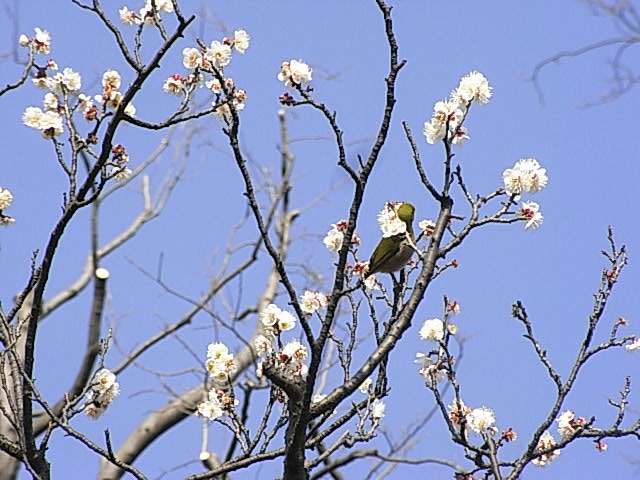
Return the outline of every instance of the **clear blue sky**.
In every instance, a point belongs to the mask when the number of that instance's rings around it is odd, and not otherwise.
[[[579,107],[610,89],[609,49],[551,66],[540,74],[547,104],[542,107],[527,77],[541,58],[616,34],[610,20],[595,17],[578,0],[536,2],[396,2],[393,13],[400,56],[408,62],[398,81],[398,100],[391,132],[368,188],[358,226],[365,258],[378,240],[376,214],[386,200],[408,200],[416,205],[418,219],[434,217],[437,207],[419,183],[400,122],[405,119],[412,127],[428,171],[439,180],[442,147],[426,145],[420,131],[435,101],[446,98],[461,76],[474,69],[485,73],[495,91],[489,105],[472,109],[467,125],[471,139],[456,155],[471,191],[484,194],[500,185],[502,171],[523,157],[535,156],[547,170],[550,185],[537,196],[546,220],[538,232],[525,232],[520,224],[485,228],[472,235],[454,255],[462,265],[434,282],[412,328],[392,356],[390,393],[384,425],[398,438],[402,428],[432,408],[433,401],[412,363],[416,351],[426,350],[417,335],[423,319],[440,315],[443,292],[461,303],[460,334],[467,338],[466,354],[459,371],[466,403],[494,408],[499,428],[513,427],[521,438],[505,449],[519,455],[528,437],[552,406],[554,388],[509,311],[513,300],[522,299],[533,319],[535,330],[564,378],[581,341],[604,262],[599,253],[606,245],[606,227],[612,225],[618,242],[627,244],[631,259],[605,315],[597,341],[604,339],[618,315],[630,320],[629,333],[640,333],[640,314],[635,296],[640,279],[636,261],[640,239],[635,201],[640,174],[637,108],[640,93],[636,88],[618,101],[589,109]],[[235,1],[209,4],[207,21],[196,21],[134,101],[140,118],[160,121],[178,102],[160,90],[167,75],[184,72],[180,52],[198,37],[208,43],[223,36],[221,21],[231,30],[244,27],[253,37],[246,55],[236,55],[228,72],[249,97],[242,119],[242,146],[258,165],[274,168],[278,161],[278,97],[285,89],[276,77],[281,61],[299,57],[314,67],[314,95],[338,113],[351,161],[368,152],[381,117],[388,55],[380,14],[373,1],[279,2]],[[105,322],[116,325],[120,346],[126,351],[184,313],[190,306],[168,296],[142,275],[128,260],[154,272],[161,252],[164,256],[164,276],[179,291],[197,298],[220,261],[229,229],[245,209],[241,180],[215,121],[211,119],[195,150],[184,180],[177,188],[163,215],[103,263],[112,272]],[[2,98],[0,187],[13,191],[15,225],[0,231],[0,297],[5,309],[27,278],[31,251],[43,248],[59,211],[66,184],[49,144],[20,122],[25,107],[41,105],[43,92],[28,85]],[[324,138],[332,133],[316,112],[299,107],[288,117],[297,163],[292,201],[294,207],[306,207],[321,194],[324,200],[305,211],[296,228],[292,262],[306,262],[324,275],[323,289],[329,290],[332,258],[320,241],[332,223],[347,216],[351,187],[336,164],[335,146]],[[118,68],[126,86],[133,76],[97,18],[66,1],[41,1],[21,2],[19,33],[32,34],[36,25],[52,33],[52,56],[61,68],[69,66],[83,75],[83,92],[96,94],[103,70]],[[48,398],[55,399],[69,386],[83,352],[90,297],[88,291],[45,321],[39,332],[36,366],[37,384]],[[606,401],[621,389],[626,374],[638,375],[638,357],[619,350],[604,354],[590,364],[565,405],[583,417],[597,416],[597,426],[608,426],[616,414]],[[528,468],[526,478],[565,479],[581,473],[587,478],[632,478],[639,470],[628,461],[639,457],[637,442],[610,440],[607,452],[598,454],[589,440],[577,441],[546,469]],[[98,423],[79,418],[75,425],[99,442],[107,425],[117,447],[140,418],[168,401],[154,376],[133,367],[119,378],[123,393]],[[200,421],[192,417],[142,454],[136,465],[151,477],[198,456]],[[70,283],[80,272],[88,251],[88,211],[82,212],[68,229],[54,265],[46,297]],[[66,478],[80,470],[87,479],[96,468],[96,457],[82,445],[57,433],[49,451],[55,477]],[[142,204],[136,188],[127,188],[104,207],[101,240],[106,241],[130,222]],[[462,451],[450,443],[441,420],[434,419],[420,435],[410,457],[437,456],[463,461]],[[174,372],[194,366],[194,360],[175,340],[168,340],[140,360],[145,367]],[[126,125],[115,141],[126,144],[134,166],[154,149],[161,136]],[[180,337],[202,356],[215,335],[209,319],[200,316]],[[243,302],[249,306],[264,284],[266,263],[245,278]],[[413,475],[451,478],[441,467],[398,467],[389,478],[400,479]],[[172,146],[151,170],[152,185],[158,185],[172,160]],[[0,16],[0,51],[16,40],[5,14]],[[5,60],[0,66],[0,84],[16,79],[20,68]],[[196,384],[197,376],[169,380],[178,393]],[[640,385],[632,383],[630,419],[639,408]],[[277,464],[258,475],[240,472],[236,478],[269,478],[281,468]],[[197,465],[168,474],[170,479],[201,469]],[[114,346],[106,364],[116,365],[122,356]],[[104,2],[114,20],[121,3]],[[204,10],[187,0],[182,10]],[[241,238],[253,238],[254,230],[246,228]],[[457,202],[458,213],[466,214],[463,201]],[[350,473],[357,479],[363,465]],[[230,337],[219,337],[239,349]],[[144,42],[158,41],[154,32]]]

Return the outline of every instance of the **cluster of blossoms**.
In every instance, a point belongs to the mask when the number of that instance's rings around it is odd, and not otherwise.
[[[378,223],[384,238],[393,236],[407,232],[407,224],[398,217],[397,208],[404,202],[386,202],[385,207],[378,213],[377,218]]]
[[[533,158],[524,158],[517,161],[513,168],[507,169],[503,173],[503,180],[506,193],[517,199],[523,193],[536,193],[543,189],[548,183],[548,178],[546,174],[546,169],[542,168],[537,160]],[[540,210],[539,205],[535,202],[523,202],[518,212],[522,219],[526,221],[525,230],[530,228],[537,229],[543,222],[543,216]]]
[[[344,239],[344,233],[348,226],[347,220],[340,220],[335,224],[331,224],[332,227],[324,238],[323,243],[329,251],[338,252],[342,247]],[[355,230],[352,236],[352,244],[357,246],[360,245],[360,239]]]
[[[536,193],[542,190],[548,184],[548,178],[546,174],[546,169],[542,168],[538,161],[533,158],[524,158],[517,161],[513,168],[507,169],[503,172],[503,179],[506,193],[510,195],[519,195],[523,193]]]
[[[24,47],[29,46],[32,51],[36,54],[42,54],[46,55],[50,53],[51,49],[51,37],[48,32],[36,27],[34,30],[36,34],[31,38],[24,34],[20,35],[19,40],[19,44]]]
[[[6,226],[16,221],[14,218],[4,214],[3,211],[10,207],[13,201],[13,196],[8,189],[4,189],[0,187],[0,225]]]
[[[44,110],[38,107],[27,107],[22,116],[23,123],[27,126],[39,130],[42,134],[43,138],[50,139],[61,135],[64,131],[63,120],[66,110],[66,101],[69,95],[78,95],[82,84],[80,74],[67,67],[62,72],[58,72],[51,76],[47,76],[47,69],[58,71],[58,66],[53,60],[49,60],[46,67],[39,68],[33,81],[37,87],[48,89],[43,101]]]
[[[278,80],[284,82],[286,87],[292,87],[301,86],[312,81],[312,68],[301,60],[291,59],[293,60],[282,62],[280,71],[277,76]]]
[[[174,9],[172,0],[146,0],[145,6],[137,12],[130,10],[125,6],[119,10],[120,18],[123,24],[130,26],[131,25],[140,25],[143,21],[145,25],[151,25],[156,24],[157,16],[162,13],[172,13]],[[154,8],[153,3],[155,3],[155,16],[153,10]]]
[[[186,76],[175,74],[168,77],[163,86],[163,91],[177,96],[188,95],[196,88],[205,86],[217,96],[212,104],[216,109],[214,113],[221,119],[228,119],[231,115],[230,102],[236,111],[244,110],[247,94],[245,90],[235,88],[232,78],[224,78],[222,83],[218,77],[222,75],[225,67],[231,62],[233,48],[242,55],[249,48],[250,36],[245,30],[235,30],[233,38],[225,37],[220,41],[216,40],[212,41],[209,47],[196,48],[192,47],[183,49],[183,66],[192,72]],[[220,100],[225,93],[229,96],[228,100],[221,105]],[[204,81],[204,74],[209,74],[213,77]]]
[[[213,382],[222,386],[227,386],[230,381],[230,375],[235,372],[237,368],[234,359],[233,354],[229,353],[228,347],[222,343],[212,343],[208,345],[207,352],[206,368]]]
[[[320,292],[315,292],[308,290],[303,293],[300,299],[300,307],[304,313],[310,315],[326,307],[329,297],[325,295]]]
[[[281,332],[287,331],[293,329],[296,323],[296,319],[293,314],[285,310],[280,309],[276,304],[270,304],[264,308],[260,314],[260,318],[265,331],[271,336],[274,336]]]
[[[199,404],[197,408],[196,414],[202,416],[210,421],[218,418],[231,411],[239,403],[231,391],[225,391],[220,389],[212,388],[207,395],[207,399]]]
[[[103,93],[94,97],[95,101],[111,110],[116,110],[123,100],[123,96],[119,89],[121,85],[121,75],[115,70],[108,70],[103,75],[102,79]],[[134,117],[136,112],[135,107],[130,103],[124,108],[124,113],[129,116]],[[88,103],[85,107],[85,112],[93,106]]]
[[[259,335],[254,341],[254,346],[259,355],[262,357],[268,356],[268,361],[272,363],[279,372],[290,378],[300,377],[304,377],[308,371],[308,367],[304,362],[308,356],[307,348],[297,340],[292,340],[285,344],[280,351],[272,355],[273,351],[273,347],[271,341],[263,335]],[[257,365],[256,374],[259,378],[263,376],[263,364],[265,360],[261,359]]]
[[[532,461],[532,463],[537,466],[542,467],[547,465],[554,460],[560,455],[561,451],[559,450],[552,450],[535,457]],[[556,443],[552,435],[547,431],[541,436],[534,452],[538,452],[542,451],[547,450],[554,447]]]
[[[116,375],[104,368],[97,372],[92,383],[91,388],[87,394],[87,402],[84,408],[86,414],[93,419],[97,419],[107,408],[113,401],[120,392],[120,388],[119,384],[116,380]]]
[[[81,92],[82,82],[80,74],[69,68],[51,75],[47,75],[47,70],[57,71],[58,67],[55,61],[48,60],[46,67],[39,68],[33,81],[37,87],[49,90],[45,95],[43,101],[43,108],[31,106],[26,108],[22,116],[22,121],[26,126],[39,130],[45,139],[52,139],[64,133],[64,120],[70,121],[71,115],[77,111],[81,113],[88,122],[99,121],[99,117],[105,114],[107,109],[115,111],[121,106],[124,96],[119,90],[122,83],[120,74],[115,70],[107,70],[102,77],[102,94],[95,95],[93,99]],[[123,180],[131,174],[131,170],[124,165],[130,160],[122,145],[117,145],[112,148],[111,171],[109,175],[119,181]],[[128,103],[123,112],[130,117],[135,116],[136,110],[132,103]],[[85,141],[94,144],[98,142],[98,138],[94,133],[90,133]],[[78,98],[75,103],[70,102],[72,98]]]
[[[468,137],[466,128],[461,126],[471,101],[481,105],[487,103],[492,95],[492,88],[482,73],[472,71],[461,79],[457,88],[451,94],[450,99],[437,102],[434,106],[434,112],[430,121],[425,122],[423,132],[427,142],[433,144],[446,138],[454,144],[461,145]]]

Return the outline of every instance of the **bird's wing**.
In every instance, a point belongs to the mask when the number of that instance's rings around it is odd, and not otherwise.
[[[372,255],[369,264],[368,274],[370,275],[378,272],[380,267],[390,258],[396,255],[400,249],[401,243],[397,236],[382,238]]]

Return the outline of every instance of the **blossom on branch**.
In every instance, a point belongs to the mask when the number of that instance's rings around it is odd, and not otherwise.
[[[116,375],[105,367],[96,373],[92,382],[91,388],[87,394],[87,402],[84,408],[86,414],[93,419],[97,419],[107,408],[113,401],[120,391],[119,383],[116,380]]]
[[[233,46],[239,53],[244,54],[249,47],[250,39],[250,35],[244,30],[241,29],[234,32]]]
[[[229,353],[228,348],[224,343],[210,343],[207,349],[207,353],[206,368],[214,382],[220,384],[227,384],[229,381],[230,374],[236,371],[237,367],[234,359],[233,354]]]
[[[163,85],[163,90],[167,93],[172,94],[177,96],[181,96],[184,92],[183,78],[180,74],[175,74],[168,77]]]
[[[65,92],[75,94],[81,89],[81,78],[80,74],[67,67],[61,72],[52,77],[50,81],[49,87],[52,91],[60,93]]]
[[[45,54],[50,54],[51,39],[51,35],[45,30],[35,27],[35,35],[32,40],[32,46],[34,53]]]
[[[423,325],[419,332],[420,336],[423,340],[440,342],[444,337],[444,326],[443,321],[437,318],[426,320]]]
[[[119,10],[120,19],[124,25],[130,26],[131,25],[139,25],[142,21],[139,15],[134,11],[130,10],[125,6]]]
[[[467,424],[471,430],[477,433],[483,433],[495,423],[495,417],[494,412],[490,409],[486,407],[481,407],[472,410],[471,412],[466,415],[466,420]]]
[[[444,100],[436,102],[431,120],[429,122],[425,122],[423,132],[428,144],[433,144],[440,140],[444,139],[447,134],[447,125],[450,132],[457,132],[459,128],[459,124],[463,117],[463,113],[457,102]],[[466,135],[466,129],[463,135]]]
[[[282,62],[280,71],[278,75],[278,80],[283,81],[287,87],[301,86],[312,81],[312,68],[301,60],[292,60],[288,62]]]
[[[524,158],[517,161],[513,168],[504,170],[503,175],[503,180],[506,193],[510,195],[518,195],[526,192],[535,193],[543,189],[548,184],[548,178],[546,174],[546,169],[542,168],[537,160],[533,158]]]
[[[183,51],[183,65],[188,69],[192,70],[202,66],[202,54],[200,50],[196,48],[190,47],[192,48],[185,48]]]
[[[523,203],[518,213],[522,216],[523,220],[528,221],[525,225],[525,230],[531,228],[535,230],[543,223],[543,216],[539,209],[539,205],[535,202],[523,202]]]
[[[554,460],[560,455],[561,451],[559,450],[551,450],[551,451],[538,456],[533,459],[532,462],[534,465],[542,467],[547,465]],[[551,448],[557,444],[552,436],[547,430],[541,437],[534,452],[546,450]]]
[[[568,411],[563,412],[557,420],[558,424],[558,431],[562,437],[570,437],[574,435],[578,429],[582,427],[586,424],[586,420],[582,417],[576,418],[574,412],[570,410],[566,410]]]
[[[625,349],[628,351],[636,351],[640,350],[640,337],[637,337],[629,344],[625,346]]]
[[[458,88],[451,93],[451,98],[458,101],[458,103],[469,103],[473,101],[479,104],[487,104],[492,95],[492,87],[490,87],[487,79],[481,72],[473,71],[461,78]]]
[[[435,222],[431,220],[426,219],[421,221],[417,224],[422,231],[424,235],[428,237],[429,236],[433,235],[433,234],[435,230],[436,224]]]
[[[225,44],[218,41],[212,41],[209,48],[207,48],[204,55],[206,59],[210,62],[216,67],[223,67],[229,64],[231,60],[231,50],[230,46]]]
[[[301,297],[300,302],[300,306],[303,312],[307,314],[312,314],[317,311],[325,307],[327,303],[327,296],[319,292],[315,292],[307,290]]]

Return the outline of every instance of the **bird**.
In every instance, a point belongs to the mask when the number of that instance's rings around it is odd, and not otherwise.
[[[387,237],[383,237],[378,244],[373,252],[369,262],[369,268],[366,274],[366,277],[379,272],[391,274],[402,269],[410,259],[414,251],[412,245],[415,239],[412,225],[415,213],[415,208],[411,203],[403,202],[396,209],[397,217],[406,224],[406,232]]]

